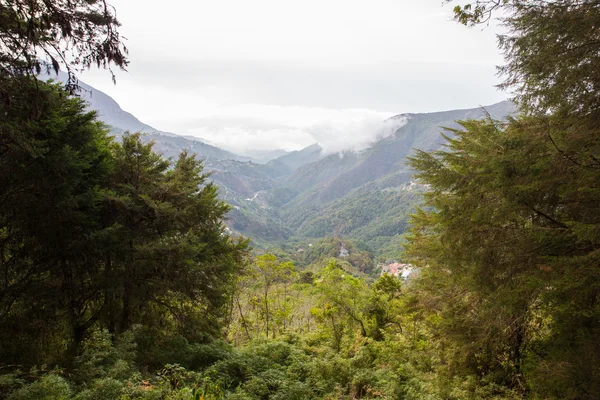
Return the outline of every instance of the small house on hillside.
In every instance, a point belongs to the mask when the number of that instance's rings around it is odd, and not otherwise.
[[[349,251],[342,245],[340,251],[339,257],[345,258],[346,257],[349,255]]]
[[[409,264],[395,262],[390,264],[381,266],[382,270],[381,275],[392,275],[396,277],[404,279],[408,279],[411,274],[415,272],[415,268],[410,264]]]

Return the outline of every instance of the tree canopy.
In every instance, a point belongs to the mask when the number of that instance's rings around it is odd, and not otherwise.
[[[66,86],[71,93],[76,87],[77,81],[75,73],[77,69],[88,68],[94,65],[109,69],[113,65],[124,69],[128,66],[127,50],[119,33],[120,24],[117,19],[115,9],[104,0],[1,0],[0,5],[0,79],[21,75],[36,74],[53,71],[57,72],[60,67],[64,67],[70,76]],[[4,97],[6,92],[2,90]]]
[[[600,1],[594,0],[551,0],[482,0],[461,5],[457,5],[454,10],[456,20],[468,26],[487,22],[496,14],[508,32],[499,35],[499,44],[507,63],[499,68],[499,72],[506,79],[500,87],[513,92],[523,107],[522,111],[529,113],[533,112],[542,113],[564,109],[581,114],[597,113],[600,109],[599,87],[600,83]]]
[[[424,310],[440,319],[438,326],[442,341],[453,349],[451,374],[462,375],[474,374],[478,379],[510,387],[525,396],[548,398],[592,399],[600,396],[600,366],[597,361],[600,313],[598,210],[600,177],[598,159],[600,155],[598,93],[598,1],[483,1],[455,10],[458,20],[468,24],[480,23],[494,10],[503,8],[503,20],[510,32],[498,38],[508,63],[499,69],[508,78],[502,87],[515,89],[522,114],[504,121],[461,121],[462,129],[447,131],[447,149],[429,153],[420,151],[410,161],[420,179],[431,187],[425,202],[430,208],[418,212],[414,218],[409,250],[414,262],[423,268],[419,299]]]
[[[29,75],[44,65],[33,56],[48,45],[49,67],[68,61],[52,54],[75,49],[74,65],[126,65],[111,9],[100,1],[0,1],[1,88],[5,101],[0,102],[0,399],[319,399],[591,399],[600,398],[600,113],[598,98],[598,5],[596,1],[482,0],[454,9],[459,22],[470,25],[486,22],[498,10],[509,31],[499,39],[506,58],[504,87],[514,89],[522,112],[501,121],[487,119],[459,121],[459,128],[445,130],[446,146],[434,152],[418,151],[408,160],[425,189],[424,206],[414,214],[405,254],[416,276],[404,281],[383,272],[375,281],[372,256],[362,245],[339,238],[283,246],[277,253],[248,257],[248,240],[231,236],[223,223],[230,206],[221,201],[201,162],[185,152],[174,160],[160,157],[139,133],[127,133],[117,144],[83,102],[58,85],[41,82]],[[357,196],[357,211],[336,216],[370,221],[369,196]],[[383,201],[375,206],[387,223],[399,209]]]
[[[227,305],[235,274],[244,267],[247,241],[229,237],[222,222],[229,207],[217,198],[217,188],[206,181],[201,162],[184,153],[175,163],[152,152],[152,144],[142,144],[140,134],[125,135],[122,144],[113,143],[93,112],[86,112],[81,99],[69,97],[60,86],[29,80],[27,86],[21,81],[16,87],[27,87],[36,92],[40,102],[36,105],[30,104],[28,91],[14,92],[10,108],[3,105],[0,110],[5,117],[0,126],[8,126],[19,135],[2,135],[0,173],[0,266],[2,270],[0,325],[2,331],[15,334],[0,340],[2,359],[33,362],[72,356],[76,353],[62,354],[58,342],[70,343],[75,353],[92,328],[105,328],[112,333],[121,333],[138,324],[161,334],[179,334],[199,340],[219,334],[222,308]],[[22,118],[30,115],[35,106],[34,118]]]

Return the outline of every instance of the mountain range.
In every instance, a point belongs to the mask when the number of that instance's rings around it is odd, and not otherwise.
[[[412,172],[406,164],[406,158],[414,149],[431,150],[439,149],[445,141],[441,134],[444,127],[458,128],[457,120],[478,119],[487,116],[500,120],[515,112],[515,106],[508,101],[480,108],[416,114],[400,114],[391,118],[399,123],[395,132],[364,150],[325,154],[317,143],[299,151],[287,152],[276,149],[269,151],[254,151],[253,156],[235,154],[204,142],[200,139],[160,131],[140,121],[133,115],[125,111],[108,95],[80,81],[82,89],[80,96],[89,103],[89,108],[97,110],[99,119],[110,126],[111,132],[118,138],[126,131],[142,131],[145,141],[155,141],[155,150],[167,157],[175,157],[184,149],[205,160],[205,169],[211,172],[211,178],[220,188],[220,196],[232,206],[227,223],[233,231],[252,238],[255,245],[265,247],[294,238],[345,237],[360,241],[374,251],[384,252],[387,247],[395,247],[407,227],[409,216],[419,202],[424,188],[412,179]],[[58,75],[59,82],[66,77]]]

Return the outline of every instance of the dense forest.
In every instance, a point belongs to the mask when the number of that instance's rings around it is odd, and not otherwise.
[[[204,171],[203,162],[184,152],[173,159],[159,155],[140,133],[126,133],[117,141],[77,95],[77,70],[94,66],[125,68],[129,63],[114,10],[99,0],[0,0],[0,399],[510,399],[600,399],[600,1],[483,0],[454,7],[456,22],[473,27],[499,17],[508,29],[498,39],[507,63],[500,68],[506,90],[513,92],[520,113],[506,120],[459,120],[459,128],[441,131],[447,146],[437,151],[417,151],[407,159],[420,185],[418,192],[383,192],[383,198],[358,189],[342,202],[334,202],[302,228],[305,237],[260,251],[250,247],[248,239],[230,234],[224,222],[231,207],[218,196],[218,188]],[[405,279],[381,272],[378,265],[403,260],[418,272]],[[67,85],[37,80],[38,73],[67,69]],[[412,213],[406,237],[394,237],[385,226],[403,222]],[[334,238],[309,239],[329,230],[333,220],[348,221]],[[415,211],[404,204],[422,198],[422,206]]]

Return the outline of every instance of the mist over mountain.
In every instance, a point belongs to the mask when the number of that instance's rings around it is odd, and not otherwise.
[[[516,109],[511,102],[505,101],[488,107],[421,114],[402,114],[392,118],[407,121],[391,135],[377,142],[371,147],[359,152],[343,152],[329,155],[299,168],[282,183],[288,191],[296,194],[292,199],[281,207],[280,216],[283,225],[291,229],[300,237],[346,236],[363,240],[377,248],[404,232],[407,226],[409,216],[420,199],[423,187],[412,180],[412,171],[406,166],[406,157],[416,149],[431,150],[440,148],[445,140],[441,135],[443,127],[458,128],[457,120],[476,119],[488,116],[500,120],[513,113]]]
[[[488,116],[500,120],[513,113],[516,109],[511,102],[505,101],[488,107],[419,114],[400,114],[390,119],[400,121],[397,129],[368,148],[357,151],[344,151],[326,155],[319,145],[313,145],[299,151],[291,152],[262,166],[249,163],[240,163],[221,165],[218,173],[213,174],[214,180],[220,185],[224,198],[235,207],[229,214],[229,224],[232,229],[252,238],[255,244],[267,246],[271,243],[286,241],[293,237],[298,238],[344,237],[362,241],[374,251],[381,252],[397,243],[408,226],[409,217],[421,200],[424,187],[412,179],[413,172],[406,166],[406,159],[415,149],[432,150],[440,148],[445,140],[441,135],[444,127],[458,128],[457,120],[476,119]]]
[[[124,110],[108,95],[80,81],[82,89],[80,96],[89,103],[91,109],[97,110],[100,119],[111,127],[112,133],[119,138],[126,130],[145,132],[144,140],[155,142],[155,150],[168,157],[176,157],[183,149],[205,160],[205,170],[211,173],[210,179],[219,186],[220,196],[232,206],[227,223],[232,230],[252,238],[255,244],[260,245],[285,241],[293,238],[347,237],[362,241],[375,250],[381,249],[393,242],[406,230],[409,216],[420,200],[423,187],[412,180],[412,173],[406,165],[406,159],[415,149],[430,150],[438,149],[445,142],[441,134],[445,127],[458,128],[457,120],[476,119],[488,116],[501,120],[515,111],[514,105],[507,101],[484,107],[440,112],[399,114],[379,123],[364,123],[348,128],[347,141],[336,134],[324,139],[327,147],[315,143],[301,150],[289,151],[278,149],[247,149],[244,156],[213,146],[198,138],[159,131]],[[59,80],[65,80],[65,75],[59,75]],[[320,130],[334,129],[333,125]]]

